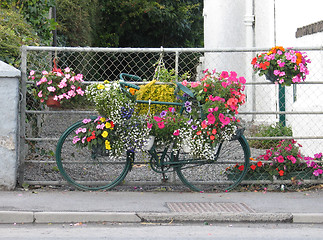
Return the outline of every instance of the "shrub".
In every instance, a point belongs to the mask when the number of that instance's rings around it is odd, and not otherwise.
[[[0,60],[5,62],[18,68],[20,64],[20,47],[23,45],[38,45],[40,39],[32,31],[31,26],[26,23],[21,15],[9,9],[0,9]]]
[[[287,136],[291,136],[293,135],[291,127],[283,126],[281,123],[277,122],[278,123],[267,126],[269,125],[261,125],[256,127],[256,129],[252,132],[256,132],[251,136],[258,137],[268,137]],[[279,143],[280,140],[251,140],[249,143],[252,148],[264,149],[268,149],[275,146]]]

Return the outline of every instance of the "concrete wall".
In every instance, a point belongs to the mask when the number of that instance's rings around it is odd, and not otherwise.
[[[18,145],[17,141],[18,127],[18,112],[19,90],[19,79],[21,75],[20,71],[5,63],[0,60],[0,103],[1,101],[0,110],[0,189],[5,190],[11,190],[15,188],[17,179],[18,157],[18,151],[17,153]]]

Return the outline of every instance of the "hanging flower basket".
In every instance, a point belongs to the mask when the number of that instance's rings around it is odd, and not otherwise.
[[[258,54],[252,61],[251,63],[255,72],[260,76],[265,75],[266,79],[274,83],[280,84],[283,86],[290,86],[291,84],[298,83],[302,81],[305,81],[306,77],[309,73],[307,66],[307,64],[311,62],[307,57],[306,53],[297,51],[290,48],[286,49],[280,46],[272,47],[271,50],[265,53]]]

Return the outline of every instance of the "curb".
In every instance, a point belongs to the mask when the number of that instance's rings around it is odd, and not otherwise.
[[[48,223],[76,223],[80,222],[84,223],[95,222],[110,222],[129,223],[152,222],[161,222],[165,223],[178,222],[188,223],[189,222],[247,222],[251,223],[262,222],[306,223],[323,223],[323,213],[241,213],[171,213],[165,212],[161,213],[147,212],[137,212],[139,213],[131,212],[41,212],[19,211],[0,211],[0,224],[31,223],[37,223],[41,224]]]
[[[142,220],[146,222],[179,222],[288,222],[292,222],[293,218],[292,214],[288,213],[138,213],[138,215]]]

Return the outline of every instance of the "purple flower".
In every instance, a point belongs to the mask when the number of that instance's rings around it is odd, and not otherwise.
[[[192,129],[195,130],[197,129],[197,126],[196,125],[192,125]]]
[[[191,105],[191,102],[187,101],[185,103],[185,107],[187,107]]]
[[[167,111],[162,111],[160,114],[161,117],[165,117],[167,113]]]
[[[192,110],[191,106],[187,106],[186,109],[186,110],[189,114]]]

